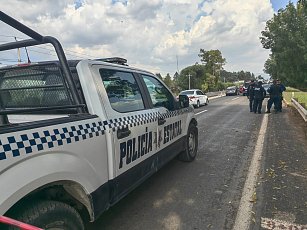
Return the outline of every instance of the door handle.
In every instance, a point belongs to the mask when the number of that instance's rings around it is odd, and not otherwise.
[[[163,125],[166,121],[164,118],[158,118],[158,125]]]
[[[131,129],[130,131],[128,127],[125,128],[119,129],[117,132],[117,138],[120,139],[127,137],[131,134]]]

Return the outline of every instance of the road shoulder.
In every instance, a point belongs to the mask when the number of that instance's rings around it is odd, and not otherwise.
[[[255,216],[251,229],[303,229],[307,228],[307,148],[306,125],[302,123],[302,119],[290,108],[286,108],[282,113],[272,114],[269,115],[269,123],[264,146],[262,172],[258,183],[256,204],[255,208],[253,212]]]

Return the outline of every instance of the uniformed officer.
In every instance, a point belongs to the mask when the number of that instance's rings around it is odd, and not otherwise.
[[[254,96],[253,91],[255,90],[253,90],[255,86],[255,84],[254,80],[251,80],[251,81],[247,89],[247,96],[249,100],[249,104],[250,112],[253,112],[253,108]]]
[[[279,107],[280,99],[281,92],[282,94],[281,88],[278,84],[277,86],[277,82],[278,81],[274,80],[272,85],[269,87],[268,91],[270,95],[269,101],[268,99],[267,109],[266,113],[270,113],[270,110],[274,102],[274,106],[276,110],[276,112]]]
[[[281,93],[280,92],[279,104],[278,108],[276,108],[277,111],[282,112],[282,106],[283,96],[283,92],[286,91],[286,87],[283,85],[279,79],[276,80],[277,85],[281,86],[280,87]]]
[[[259,112],[257,113],[261,114],[262,104],[263,101],[266,95],[266,92],[262,85],[262,81],[258,81],[257,85],[255,86],[253,90],[254,92],[254,97],[253,112],[255,113]]]

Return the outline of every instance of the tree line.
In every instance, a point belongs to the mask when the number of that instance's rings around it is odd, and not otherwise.
[[[181,70],[180,73],[175,73],[172,79],[169,73],[163,78],[160,73],[156,74],[159,78],[163,80],[166,84],[174,93],[178,93],[183,90],[189,89],[189,86],[192,90],[196,88],[202,90],[205,92],[222,90],[238,81],[248,81],[255,78],[254,74],[250,72],[246,72],[242,70],[238,72],[229,72],[223,69],[223,67],[226,63],[226,59],[222,55],[221,50],[211,50],[207,51],[201,48],[198,55],[201,63],[196,63]]]
[[[290,2],[284,9],[280,9],[273,17],[273,18],[267,21],[265,29],[260,38],[263,48],[268,49],[272,52],[264,65],[264,71],[270,75],[274,79],[279,79],[287,85],[300,89],[305,90],[307,89],[307,0],[298,0],[296,5]]]

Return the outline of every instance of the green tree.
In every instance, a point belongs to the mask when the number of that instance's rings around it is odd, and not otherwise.
[[[272,76],[272,78],[279,78],[288,85],[293,87],[302,88],[307,86],[307,74],[306,70],[307,66],[307,3],[303,0],[299,0],[296,7],[291,1],[284,9],[280,9],[277,14],[275,14],[273,18],[268,21],[260,39],[264,48],[271,50],[271,54],[264,65],[264,71]]]
[[[159,73],[154,74],[160,79],[163,80],[162,75]]]
[[[226,59],[222,57],[222,54],[220,50],[213,50],[205,51],[204,49],[200,49],[200,52],[198,56],[201,58],[201,62],[205,65],[210,74],[212,74],[215,78],[215,83],[217,83],[218,79],[219,79],[221,70],[223,70],[223,65],[227,64],[226,63]]]
[[[189,74],[190,76],[190,87],[193,88],[201,88],[201,86],[206,78],[206,73],[207,71],[206,66],[197,64],[191,66],[189,66],[183,69],[180,73],[175,79],[174,77],[174,84],[178,87],[179,91],[188,89],[189,85]]]
[[[203,85],[202,83],[201,89],[206,92],[213,91],[215,90],[216,82],[216,77],[213,75],[209,73],[205,74],[207,75],[206,80],[205,78]]]
[[[172,80],[168,72],[166,76],[164,77],[166,78],[163,78],[164,83],[170,88],[172,88]]]

